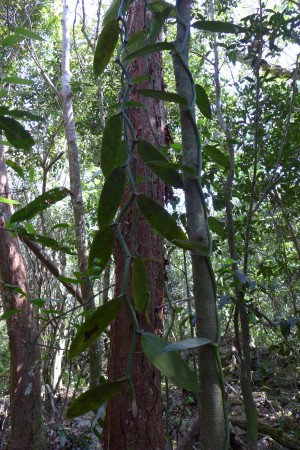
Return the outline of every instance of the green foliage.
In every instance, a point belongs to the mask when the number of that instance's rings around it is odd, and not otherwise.
[[[94,62],[93,66],[94,70],[94,73],[96,77],[101,75],[107,66],[109,62],[116,47],[119,37],[119,26],[118,21],[113,21],[108,23],[103,29],[98,39],[94,57]]]
[[[109,400],[121,390],[126,380],[118,380],[101,384],[89,390],[82,394],[74,401],[68,407],[65,415],[66,419],[71,419],[77,417],[97,408],[101,405]]]
[[[65,188],[54,188],[50,190],[39,196],[25,207],[19,210],[11,216],[10,221],[11,224],[25,221],[33,218],[40,212],[45,210],[54,204],[68,196],[71,192]]]
[[[68,355],[68,359],[70,360],[77,356],[89,347],[106,329],[115,318],[121,309],[122,307],[122,298],[116,298],[112,300],[105,303],[94,311],[79,328],[71,344]]]
[[[98,223],[99,227],[110,224],[112,221],[120,205],[123,195],[124,195],[126,178],[125,169],[117,167],[109,174],[105,182],[101,192],[98,208]]]
[[[196,376],[189,367],[177,353],[173,352],[165,352],[164,349],[166,346],[166,341],[151,333],[142,333],[142,347],[144,352],[153,365],[159,369],[162,373],[179,387],[194,392],[199,392],[199,387]]]
[[[110,259],[114,248],[115,240],[114,230],[112,226],[106,225],[99,229],[94,236],[90,249],[89,258],[89,268],[93,267],[94,270],[99,276],[105,268]]]
[[[8,141],[18,149],[23,149],[29,151],[34,144],[34,140],[30,133],[18,122],[12,118],[3,116],[0,116],[0,132],[3,131]]]
[[[196,103],[199,109],[204,116],[208,119],[212,119],[212,113],[210,104],[209,99],[203,87],[197,84],[195,85],[196,95]]]
[[[132,268],[132,293],[136,311],[140,313],[145,313],[147,309],[148,303],[148,295],[149,297],[148,288],[147,273],[144,261],[139,258],[133,259]]]
[[[124,153],[124,148],[121,144],[122,134],[122,122],[120,116],[117,114],[110,117],[107,122],[104,130],[101,151],[101,165],[102,171],[105,177],[109,177],[108,176],[114,168],[118,167],[123,165]]]

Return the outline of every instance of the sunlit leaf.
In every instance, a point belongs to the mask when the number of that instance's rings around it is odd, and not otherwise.
[[[70,194],[69,190],[65,188],[54,188],[37,197],[25,207],[19,210],[13,214],[10,220],[11,223],[21,222],[25,220],[29,220],[37,214],[42,211],[48,208],[59,201],[60,201]]]
[[[71,248],[62,244],[53,238],[48,236],[44,236],[39,234],[34,234],[27,231],[26,228],[22,227],[17,227],[16,230],[18,234],[19,235],[33,242],[35,242],[42,245],[42,246],[51,248],[57,251],[59,251],[72,255],[76,255],[76,252]]]
[[[99,270],[99,274],[104,270],[110,258],[113,251],[115,241],[115,237],[113,227],[108,225],[99,229],[94,236],[90,249],[89,258],[89,267],[95,266]]]
[[[176,17],[176,13],[175,8],[173,4],[162,0],[158,0],[151,2],[149,5],[152,10],[157,13],[161,13],[166,9],[173,9],[173,13],[171,17]]]
[[[152,89],[139,89],[138,92],[147,97],[155,98],[160,99],[167,102],[171,102],[186,106],[188,105],[188,103],[186,99],[178,94],[169,92]]]
[[[211,107],[210,104],[209,99],[206,92],[203,87],[197,84],[195,85],[196,95],[196,103],[198,107],[201,112],[206,118],[211,119],[212,117]]]
[[[102,333],[106,330],[106,329],[116,317],[122,307],[122,298],[116,298],[112,300],[105,303],[101,306],[96,309],[85,321],[79,328],[71,344],[68,355],[68,359],[70,360],[80,354],[88,348],[98,337]]]
[[[122,134],[122,125],[121,118],[117,115],[113,115],[108,119],[104,130],[101,151],[101,165],[102,171],[105,177],[109,175],[114,168],[118,167],[119,163],[120,153],[124,153],[124,148],[121,144]]]
[[[98,208],[98,223],[99,227],[106,225],[111,223],[120,205],[125,189],[126,176],[124,168],[115,168],[109,175],[104,183],[100,197]]]
[[[0,98],[4,98],[6,97],[8,93],[6,89],[0,88]]]
[[[71,419],[77,417],[97,408],[101,405],[109,400],[120,391],[124,384],[128,380],[122,379],[123,380],[118,380],[104,383],[90,389],[81,395],[69,405],[65,415],[66,419]]]
[[[39,34],[25,28],[21,27],[17,27],[14,31],[19,35],[23,36],[27,38],[39,41],[45,41]]]
[[[103,21],[103,27],[104,27],[110,23],[118,19],[118,12],[120,5],[120,0],[113,0],[113,1],[105,14]],[[125,4],[125,10],[126,8],[126,2]]]
[[[30,133],[18,122],[12,118],[0,116],[0,130],[4,130],[3,131],[7,139],[11,144],[17,148],[19,148],[29,151],[34,144],[34,141]]]
[[[229,22],[215,21],[197,21],[193,23],[192,22],[191,26],[198,29],[205,31],[219,33],[230,33],[237,34],[246,30],[242,27]]]
[[[136,310],[140,313],[145,312],[145,308],[147,304],[148,291],[148,287],[147,274],[145,264],[143,260],[139,258],[135,258],[132,264],[132,291],[135,307]]]
[[[215,345],[215,343],[209,339],[205,338],[190,338],[182,341],[169,344],[164,347],[164,352],[177,351],[186,350],[199,347],[208,344]]]
[[[199,387],[196,375],[192,372],[187,363],[183,361],[179,354],[175,352],[165,352],[164,350],[167,344],[166,341],[151,333],[142,333],[142,347],[144,352],[152,364],[179,387],[194,392],[199,392]]]
[[[175,219],[160,205],[150,198],[144,195],[138,195],[137,202],[138,206],[141,213],[150,224],[156,231],[171,242],[175,240],[184,241],[188,239],[182,229],[178,226]]]
[[[16,76],[15,76],[4,77],[3,81],[11,84],[28,85],[33,85],[34,83],[32,80],[23,78]]]
[[[96,77],[101,75],[107,66],[112,56],[118,41],[120,31],[118,21],[114,21],[109,23],[103,28],[98,40],[94,56],[93,67],[94,73]]]
[[[6,198],[0,197],[0,203],[13,204],[20,204],[20,202],[10,199]]]
[[[23,110],[16,110],[18,109],[10,110],[8,109],[5,114],[11,117],[20,118],[25,118],[34,121],[43,122],[44,120],[44,118],[38,115],[34,114],[29,111]]]
[[[10,35],[4,38],[1,43],[3,47],[9,47],[17,44],[23,41],[24,39],[24,37],[16,34],[10,34]]]

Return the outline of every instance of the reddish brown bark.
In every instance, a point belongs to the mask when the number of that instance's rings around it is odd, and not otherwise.
[[[129,391],[127,385],[120,394],[112,399],[108,404],[104,430],[105,441],[103,446],[107,450],[120,450],[124,449],[141,450],[165,449],[165,442],[162,419],[162,411],[160,387],[160,374],[150,363],[142,351],[139,343],[135,354],[133,376],[137,407],[137,415],[133,411]],[[161,335],[162,327],[163,282],[161,274],[162,244],[161,238],[154,235],[153,230],[143,218],[139,217],[134,236],[134,248],[141,257],[152,258],[147,263],[148,281],[152,304],[150,310],[150,317],[151,325],[147,324],[144,316],[138,314],[138,321],[142,330],[147,330]],[[114,323],[111,332],[111,348],[108,369],[108,376],[110,380],[122,378],[125,374],[130,346],[133,334],[133,327],[126,305]],[[155,144],[149,121],[159,143],[163,143],[163,105],[161,101],[151,99],[147,104],[149,120],[145,111],[138,109],[132,109],[128,114],[136,133],[137,139],[143,139]],[[151,54],[148,63],[148,73],[151,73],[152,81],[147,83],[143,82],[134,86],[131,92],[130,100],[144,102],[145,100],[136,89],[147,88],[162,90],[162,63],[160,54]],[[139,159],[138,164],[138,176],[147,178],[146,181],[137,185],[138,193],[143,193],[163,204],[164,183],[156,178]],[[129,11],[128,27],[130,36],[144,27],[144,0],[135,0]],[[122,220],[121,229],[131,253],[135,254],[130,237],[133,229],[134,217],[134,210],[132,206],[126,212]],[[121,293],[125,257],[119,244],[115,255],[116,271],[116,294]],[[144,58],[139,58],[133,62],[130,68],[130,76],[134,78],[147,73]],[[129,298],[132,293],[128,292]]]
[[[4,312],[19,308],[19,313],[7,319],[7,326],[9,339],[10,361],[10,385],[11,431],[8,448],[15,450],[42,450],[47,447],[42,423],[41,406],[40,361],[40,353],[35,341],[38,334],[37,324],[34,318],[32,306],[25,295],[21,295],[14,290],[13,286],[21,288],[24,293],[28,294],[26,271],[20,250],[19,240],[8,233],[5,227],[5,219],[11,215],[12,209],[10,205],[1,203],[0,216],[0,286]],[[2,146],[0,146],[0,187],[1,197],[10,198],[9,189]]]

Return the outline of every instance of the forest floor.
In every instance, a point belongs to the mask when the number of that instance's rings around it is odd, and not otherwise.
[[[271,365],[269,357],[267,366],[264,362],[264,358],[260,357],[259,362],[252,372],[253,380],[253,393],[258,412],[259,434],[259,449],[275,449],[279,450],[300,448],[300,368],[284,357],[276,357]],[[67,405],[71,399],[72,392],[62,389],[54,396],[46,394],[43,403],[45,420],[48,437],[48,449],[52,450],[65,449],[79,450],[83,449],[96,450],[102,450],[101,442],[102,429],[97,422],[93,413],[89,413],[72,420],[65,420],[64,415]],[[169,447],[183,449],[192,447],[182,447],[182,439],[185,435],[185,442],[194,442],[193,449],[201,449],[197,439],[197,404],[195,397],[178,389],[172,389],[169,399]],[[226,388],[229,418],[231,422],[232,449],[237,450],[247,449],[246,442],[246,424],[241,393],[239,387],[237,366],[230,363],[224,370],[226,381]],[[0,447],[4,449],[10,421],[5,420],[5,405],[8,401],[0,398],[0,434],[2,441]]]

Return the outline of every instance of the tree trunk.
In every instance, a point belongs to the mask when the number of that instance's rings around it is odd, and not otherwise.
[[[221,385],[213,346],[207,345],[199,348],[200,411],[200,440],[202,449],[209,450],[222,449],[225,445],[225,425]],[[196,318],[196,328],[197,336],[216,341],[219,333],[216,312],[214,278],[209,259],[192,253],[192,264]],[[187,230],[190,240],[208,247],[210,238],[206,218],[204,201],[200,182],[188,175],[184,175]],[[191,167],[201,175],[201,160],[199,156],[201,151],[195,131],[195,113],[194,108],[189,109],[180,106],[181,129],[183,152],[183,164]],[[186,45],[182,52],[182,56],[186,65],[188,64],[189,42],[185,33],[189,33],[190,19],[190,2],[186,0],[179,0],[177,3],[180,14],[187,27],[178,22],[177,37],[177,43],[179,47],[186,41]],[[179,56],[176,52],[173,56],[177,92],[191,103],[193,91],[190,78]]]
[[[13,212],[11,205],[1,202],[0,217],[0,286],[4,312],[16,309],[21,311],[7,319],[7,326],[9,339],[10,359],[10,394],[11,430],[7,449],[18,450],[42,450],[46,448],[46,437],[44,431],[41,410],[40,354],[36,341],[38,334],[38,328],[33,312],[33,308],[29,301],[27,284],[26,271],[22,257],[18,238],[12,237],[5,227],[5,221]],[[2,197],[10,198],[10,194],[5,164],[3,146],[0,144],[0,191]],[[16,291],[13,287],[21,289],[25,295]]]
[[[72,202],[75,225],[76,245],[78,256],[78,265],[81,273],[87,272],[88,266],[88,251],[86,227],[85,223],[84,210],[81,186],[81,179],[77,141],[75,128],[71,88],[70,85],[71,78],[70,65],[70,42],[69,38],[70,30],[70,7],[69,0],[64,0],[64,6],[62,24],[63,29],[62,52],[62,95],[65,133],[68,146],[70,188],[72,195]],[[90,385],[94,386],[98,384],[101,373],[101,367],[99,347],[98,341],[95,341],[89,348],[90,378]],[[94,296],[92,286],[89,280],[81,282],[81,290],[83,301],[85,302],[83,306],[85,310],[95,309]]]
[[[104,431],[104,449],[109,450],[115,449],[150,450],[164,450],[165,442],[162,420],[160,374],[150,363],[142,351],[139,342],[134,355],[133,383],[135,388],[137,410],[135,414],[128,388],[124,389],[108,403]],[[134,220],[134,207],[129,207],[124,215],[121,224],[121,229],[127,245],[133,255],[136,251],[141,257],[152,258],[146,263],[148,276],[148,284],[152,303],[150,309],[150,319],[151,325],[147,323],[144,316],[137,314],[137,318],[141,329],[160,334],[162,330],[163,281],[161,276],[162,240],[160,236],[155,236],[152,228],[143,218],[139,216],[136,226],[132,243],[131,236],[135,227]],[[111,334],[111,345],[108,369],[108,378],[112,380],[124,377],[130,348],[134,332],[132,322],[126,306],[122,311],[112,325]],[[155,144],[154,132],[158,142],[162,143],[164,122],[163,117],[163,105],[161,101],[150,99],[147,104],[149,118],[143,109],[132,109],[128,114],[135,131],[137,139],[143,139]],[[129,69],[131,79],[149,72],[153,77],[152,82],[144,82],[135,84],[131,90],[130,100],[143,102],[143,98],[136,90],[143,88],[155,88],[162,91],[162,63],[160,54],[152,54],[147,69],[145,58],[139,58],[132,63]],[[163,204],[164,183],[155,177],[139,159],[137,165],[137,177],[143,177],[144,181],[137,185],[138,192],[145,194]],[[144,28],[144,0],[134,0],[129,9],[127,26],[130,35]],[[122,290],[125,257],[119,244],[115,253],[116,274],[116,295]]]

